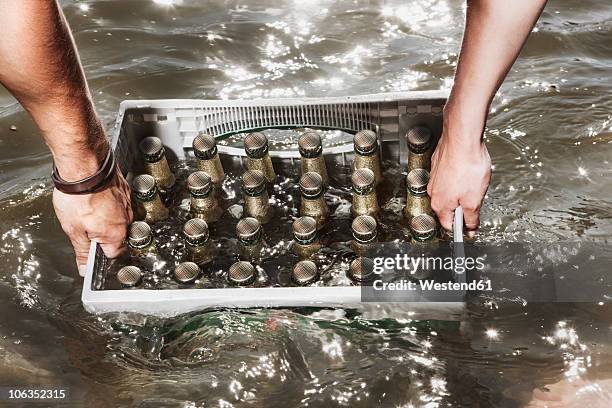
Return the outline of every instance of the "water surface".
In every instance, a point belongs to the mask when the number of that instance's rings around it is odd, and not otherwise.
[[[375,406],[523,406],[534,389],[563,379],[600,381],[612,377],[611,308],[604,298],[581,304],[526,304],[498,299],[473,303],[463,315],[386,310],[374,308],[366,313],[349,310],[221,310],[163,320],[122,323],[114,316],[101,318],[87,314],[80,304],[81,281],[75,267],[70,246],[52,212],[49,177],[51,158],[31,120],[5,90],[0,92],[0,259],[2,265],[0,276],[0,385],[58,385],[70,387],[73,405],[112,406]],[[214,1],[114,1],[62,2],[75,37],[98,111],[110,132],[119,103],[125,99],[186,98],[249,98],[346,95],[392,91],[448,89],[452,82],[465,10],[461,1]],[[574,242],[605,247],[612,235],[612,104],[610,97],[612,6],[602,1],[552,0],[494,102],[485,138],[495,165],[491,187],[483,209],[480,242]],[[589,269],[588,259],[566,268],[583,271]]]

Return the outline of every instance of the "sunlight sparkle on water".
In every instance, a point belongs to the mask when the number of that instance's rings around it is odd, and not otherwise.
[[[487,329],[485,333],[488,338],[494,340],[498,339],[499,337],[499,333],[497,329],[489,328],[491,329]]]
[[[178,5],[182,3],[182,0],[153,0],[154,3],[157,4],[165,6],[173,6]]]

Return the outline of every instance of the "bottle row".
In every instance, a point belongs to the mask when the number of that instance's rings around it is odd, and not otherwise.
[[[146,137],[139,145],[145,161],[145,173],[136,177],[131,184],[141,217],[150,224],[167,219],[170,213],[159,197],[173,186],[176,180],[169,167],[161,140],[155,137]],[[217,199],[215,186],[219,186],[225,177],[214,137],[207,135],[199,135],[192,141],[198,169],[188,177],[187,186],[191,196],[190,210],[193,217],[201,218],[210,223],[217,222],[223,212]],[[244,214],[257,219],[264,224],[270,221],[273,215],[270,207],[267,187],[276,180],[276,174],[268,150],[268,140],[264,134],[257,132],[245,136],[244,146],[247,157],[246,170],[242,177],[242,189],[244,197]],[[380,210],[376,188],[382,181],[383,177],[376,133],[370,130],[363,130],[354,135],[354,147],[355,155],[352,178],[352,216],[369,215],[377,219]],[[301,157],[301,176],[299,183],[301,194],[300,215],[314,217],[320,230],[329,216],[329,209],[324,197],[325,188],[329,185],[328,173],[324,159],[321,137],[316,132],[305,132],[299,139],[298,144]],[[427,193],[431,152],[433,140],[430,129],[423,127],[414,127],[406,135],[409,148],[406,203],[403,213],[409,225],[414,217],[422,215],[434,216]]]
[[[228,270],[227,279],[228,283],[234,286],[251,286],[258,277],[258,271],[252,262],[244,261],[239,261],[232,264]],[[374,261],[367,257],[357,257],[350,262],[347,275],[354,284],[362,284],[371,281],[374,276]],[[296,285],[302,286],[311,285],[320,279],[320,274],[316,263],[311,260],[301,260],[292,268],[291,279]],[[197,281],[203,274],[202,270],[195,262],[187,261],[179,264],[174,268],[173,276],[177,283],[184,285],[190,285]],[[139,266],[129,265],[121,268],[117,273],[117,280],[125,288],[138,286],[146,274]]]

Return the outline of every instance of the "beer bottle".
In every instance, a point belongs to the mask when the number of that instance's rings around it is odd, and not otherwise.
[[[245,261],[238,261],[230,266],[228,274],[228,281],[232,284],[239,286],[247,286],[253,283],[257,276],[257,271],[255,267],[250,263]]]
[[[404,209],[404,215],[409,224],[413,217],[423,214],[428,214],[433,216],[433,212],[431,208],[430,199],[427,193],[427,187],[429,179],[429,174],[427,170],[421,169],[415,169],[410,171],[406,178],[407,190],[407,196],[406,205]]]
[[[411,242],[416,244],[423,243],[430,243],[436,241],[437,229],[437,224],[435,219],[431,216],[427,214],[422,214],[412,218],[410,224],[412,236]]]
[[[375,185],[375,175],[369,168],[361,168],[354,171],[351,178],[352,182],[352,206],[351,210],[354,217],[361,215],[369,215],[376,218],[378,216],[379,210]]]
[[[263,245],[262,241],[263,229],[260,223],[257,219],[250,217],[246,217],[239,221],[236,226],[236,234],[241,245],[241,248],[245,257],[250,260],[254,260],[260,258]]]
[[[183,229],[188,260],[202,266],[212,262],[213,258],[213,252],[211,243],[209,237],[209,233],[208,226],[205,221],[199,218],[193,218],[186,222]]]
[[[199,170],[207,173],[210,177],[214,185],[219,186],[222,182],[225,176],[224,170],[219,156],[215,138],[208,134],[200,134],[194,138],[192,145],[195,156],[197,160],[197,166]]]
[[[360,283],[364,283],[370,281],[374,276],[374,262],[371,258],[363,257],[357,257],[351,262],[349,267],[348,276],[353,282]]]
[[[262,133],[256,132],[257,133],[252,133],[246,136],[244,140],[244,146],[247,157],[247,166],[248,170],[257,170],[262,172],[268,182],[272,184],[276,181],[276,176],[268,150],[268,141],[266,136]]]
[[[319,276],[318,268],[314,262],[308,260],[304,260],[298,262],[294,267],[291,275],[292,279],[297,285],[304,286],[309,285],[313,283],[318,280]]]
[[[298,140],[298,146],[301,157],[301,174],[304,174],[308,172],[313,172],[317,173],[321,176],[324,186],[329,185],[329,180],[323,153],[322,142],[319,134],[312,132],[303,133]]]
[[[354,252],[359,256],[364,256],[371,248],[373,243],[375,243],[377,239],[377,223],[375,219],[368,215],[360,215],[354,219],[351,226],[352,230],[353,239],[351,242],[351,246]]]
[[[125,266],[120,269],[117,273],[116,277],[118,282],[124,287],[131,287],[135,286],[139,284],[141,280],[143,275],[141,269],[136,266],[128,265],[130,266]]]
[[[196,263],[192,262],[183,262],[176,266],[174,272],[174,276],[177,281],[182,284],[190,284],[196,281],[196,280],[200,275],[201,271],[199,267]]]
[[[145,216],[144,221],[151,224],[167,219],[169,215],[169,211],[162,202],[160,198],[158,188],[155,180],[153,176],[146,174],[135,177],[132,183],[132,189],[137,202],[144,210]]]
[[[423,126],[416,126],[409,130],[406,136],[409,150],[408,163],[408,171],[419,168],[424,169],[429,171],[431,166],[431,158],[433,141],[433,137],[430,129]]]
[[[155,241],[153,238],[150,226],[145,221],[135,221],[130,225],[128,235],[128,245],[131,255],[135,257],[144,257],[157,254],[157,249]]]
[[[316,220],[313,218],[306,215],[295,220],[292,225],[294,241],[292,247],[293,252],[302,259],[306,259],[309,258],[320,250],[321,246],[319,239]]]
[[[159,188],[163,193],[171,189],[175,182],[175,177],[171,171],[166,158],[164,146],[159,138],[155,137],[146,137],[140,141],[139,148],[143,155],[145,164],[145,172],[154,177]]]
[[[267,185],[265,176],[260,170],[248,170],[243,174],[242,178],[244,201],[244,215],[250,217],[256,218],[260,223],[265,224],[271,219],[273,211],[269,203],[269,197],[267,191]]]
[[[370,130],[363,130],[354,135],[354,149],[355,153],[354,164],[354,169],[366,168],[373,171],[377,185],[383,180],[379,153],[377,136],[375,132]]]
[[[190,195],[190,211],[193,217],[203,219],[209,224],[218,221],[224,211],[219,205],[213,186],[212,179],[206,172],[200,171],[196,171],[189,175],[187,182]]]
[[[314,218],[317,223],[317,229],[322,229],[329,214],[329,209],[324,197],[324,191],[322,178],[318,173],[312,172],[307,172],[301,176],[299,184],[301,192],[301,200],[300,215]]]

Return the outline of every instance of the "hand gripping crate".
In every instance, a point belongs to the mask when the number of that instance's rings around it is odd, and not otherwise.
[[[343,97],[251,100],[130,100],[121,103],[112,143],[120,168],[129,181],[133,176],[139,158],[138,143],[142,138],[153,135],[162,139],[169,157],[183,159],[192,155],[192,140],[200,133],[209,133],[218,139],[259,130],[305,128],[340,130],[353,134],[363,129],[375,130],[379,137],[382,159],[405,163],[409,154],[405,134],[414,125],[427,125],[437,139],[442,132],[442,110],[448,94],[438,91],[378,94]],[[147,315],[168,316],[203,309],[221,307],[299,307],[303,306],[326,307],[359,307],[362,289],[358,286],[225,288],[152,290],[144,289],[120,290],[101,289],[107,260],[98,244],[92,241],[82,293],[82,302],[87,310],[94,313],[119,312],[133,312]],[[343,163],[350,163],[353,147],[352,142],[323,149],[327,160],[338,160]],[[462,306],[462,296],[456,296],[452,299],[431,299],[430,303],[419,300],[419,307],[430,307],[443,304],[447,307]],[[273,161],[297,161],[301,157],[296,150],[270,150]],[[245,154],[242,148],[218,145],[219,153],[240,160]],[[460,208],[455,213],[454,242],[462,242],[462,214]],[[453,256],[464,256],[456,251]],[[465,277],[455,275],[458,281]]]

